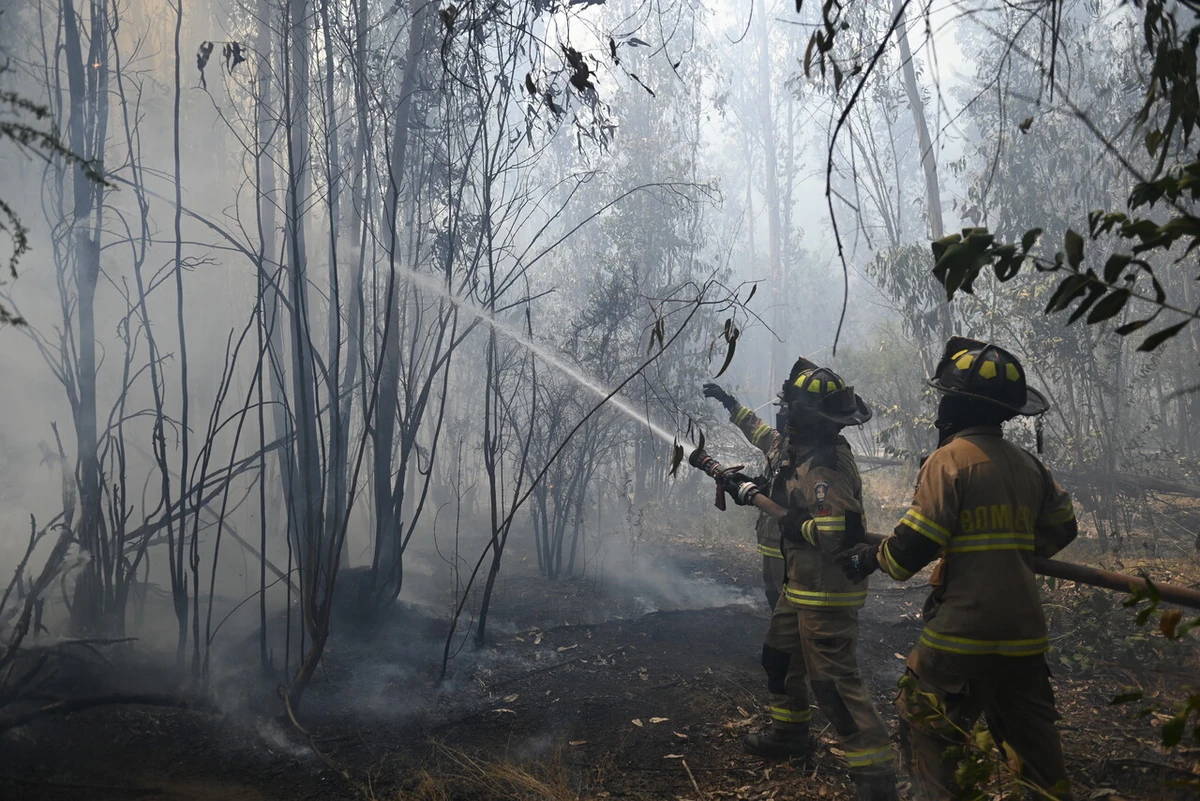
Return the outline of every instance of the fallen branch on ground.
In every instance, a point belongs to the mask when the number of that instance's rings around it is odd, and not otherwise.
[[[24,711],[0,715],[0,733],[21,726],[41,718],[72,713],[102,706],[123,705],[135,705],[169,707],[188,709],[198,709],[200,705],[178,696],[161,694],[138,694],[112,693],[104,695],[65,699]]]

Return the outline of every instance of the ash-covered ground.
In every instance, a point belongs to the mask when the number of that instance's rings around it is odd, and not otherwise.
[[[447,625],[435,610],[400,605],[388,620],[368,628],[343,625],[293,723],[269,680],[230,659],[214,667],[205,703],[195,710],[117,705],[46,720],[11,732],[0,743],[0,797],[7,799],[167,799],[251,801],[314,799],[582,798],[847,798],[849,789],[832,732],[818,714],[820,756],[813,767],[767,762],[742,754],[738,737],[763,723],[764,680],[758,660],[768,615],[761,592],[758,557],[747,544],[643,550],[636,573],[596,580],[552,582],[516,571],[498,589],[487,645],[477,649],[471,639],[452,641],[449,675],[438,682]],[[1182,782],[1199,778],[1196,753],[1159,751],[1155,716],[1134,718],[1108,700],[1133,684],[1169,696],[1174,676],[1195,670],[1195,661],[1166,665],[1096,650],[1098,637],[1074,618],[1058,616],[1054,663],[1066,745],[1079,798],[1181,799],[1195,796]],[[889,725],[896,726],[891,701],[904,656],[918,635],[924,588],[920,577],[904,586],[878,578],[863,616],[860,660]],[[118,666],[113,685],[145,691],[168,675],[144,654]],[[1070,589],[1048,590],[1048,606],[1083,605]],[[1075,657],[1092,646],[1087,665]]]

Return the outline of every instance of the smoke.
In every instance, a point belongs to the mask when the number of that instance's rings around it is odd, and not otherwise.
[[[690,569],[662,553],[652,552],[606,565],[606,574],[613,590],[629,597],[642,615],[662,611],[697,610],[735,606],[742,607],[758,607],[761,601],[759,591],[721,582],[716,558],[706,560],[709,564]]]

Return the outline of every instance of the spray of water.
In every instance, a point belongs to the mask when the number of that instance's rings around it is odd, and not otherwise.
[[[612,391],[584,374],[580,370],[540,344],[530,339],[518,329],[501,322],[485,311],[448,291],[436,277],[399,265],[400,270],[415,284],[445,299],[499,333],[520,345],[576,383],[602,399],[610,395]],[[650,430],[653,434],[668,444],[674,444],[675,438],[673,434],[650,420],[629,403],[614,395],[607,403],[628,417]]]

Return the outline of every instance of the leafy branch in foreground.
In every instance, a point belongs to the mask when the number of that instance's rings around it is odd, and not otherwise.
[[[1020,244],[997,243],[994,235],[983,228],[971,228],[934,242],[935,274],[951,300],[957,291],[972,292],[972,283],[984,267],[992,267],[999,282],[1011,280],[1028,261],[1040,272],[1059,272],[1062,277],[1045,308],[1046,314],[1071,310],[1068,324],[1084,318],[1089,325],[1109,320],[1121,313],[1132,300],[1144,301],[1153,309],[1146,315],[1123,323],[1114,330],[1125,337],[1155,323],[1167,311],[1167,320],[1141,342],[1138,350],[1151,352],[1200,317],[1200,308],[1185,308],[1170,302],[1160,276],[1163,270],[1181,267],[1200,244],[1200,217],[1194,207],[1200,196],[1200,158],[1190,151],[1190,139],[1200,118],[1200,81],[1197,69],[1197,48],[1200,44],[1200,27],[1193,25],[1195,3],[1184,3],[1181,9],[1160,0],[1133,3],[1143,9],[1143,52],[1150,63],[1142,103],[1132,123],[1151,162],[1148,172],[1141,171],[1119,147],[1102,135],[1083,110],[1066,101],[1075,115],[1135,179],[1127,200],[1128,213],[1098,210],[1088,214],[1088,236],[1093,243],[1103,237],[1114,237],[1125,244],[1105,260],[1104,266],[1084,267],[1086,237],[1068,228],[1062,249],[1051,260],[1028,253],[1043,231],[1035,227],[1025,233]],[[1132,215],[1137,209],[1154,210],[1156,219]],[[1176,14],[1187,14],[1182,24]]]
[[[1085,317],[1088,325],[1104,322],[1121,313],[1131,299],[1143,301],[1155,308],[1148,316],[1125,323],[1114,329],[1119,336],[1129,336],[1154,322],[1166,311],[1184,317],[1148,335],[1137,349],[1151,352],[1200,317],[1200,309],[1187,309],[1171,303],[1152,265],[1142,255],[1155,250],[1169,251],[1181,239],[1188,239],[1187,254],[1200,244],[1200,218],[1177,217],[1163,223],[1118,213],[1094,212],[1089,215],[1089,236],[1092,241],[1113,233],[1125,240],[1137,240],[1128,253],[1112,253],[1100,270],[1084,266],[1085,238],[1070,228],[1065,232],[1063,249],[1050,259],[1029,254],[1043,232],[1038,227],[1025,232],[1020,244],[997,242],[996,236],[985,228],[969,228],[931,243],[935,262],[933,272],[951,300],[958,290],[973,295],[973,283],[984,269],[990,267],[999,281],[1006,282],[1015,277],[1027,262],[1040,272],[1055,272],[1064,275],[1044,308],[1047,314],[1071,310],[1068,324]],[[1194,165],[1200,176],[1200,162]]]
[[[1160,610],[1161,599],[1157,589],[1147,576],[1143,574],[1147,587],[1135,592],[1123,604],[1127,609],[1142,605],[1136,617],[1137,624],[1142,627],[1156,620],[1159,632],[1169,641],[1178,643],[1186,639],[1189,633],[1200,626],[1200,617],[1185,621],[1179,609]],[[1170,749],[1180,746],[1190,730],[1190,738],[1194,744],[1200,745],[1200,686],[1188,686],[1181,688],[1186,696],[1168,707],[1170,714],[1161,727],[1161,743],[1164,748]],[[1131,690],[1115,696],[1109,705],[1119,705],[1146,701],[1143,691]],[[1147,717],[1153,714],[1165,715],[1162,704],[1148,702],[1138,713],[1138,717]]]

